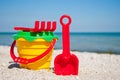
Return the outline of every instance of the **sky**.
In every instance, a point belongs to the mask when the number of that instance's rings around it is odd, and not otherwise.
[[[120,32],[120,0],[0,0],[0,32],[12,32],[15,30],[13,29],[16,25],[17,26],[34,27],[34,23],[36,20],[45,21],[57,21],[57,27],[56,32],[61,32],[61,26],[59,20],[62,15],[67,14],[72,17],[72,22],[70,26],[70,31],[73,32]]]

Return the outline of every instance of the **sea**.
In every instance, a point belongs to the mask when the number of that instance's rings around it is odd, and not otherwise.
[[[70,35],[70,47],[71,51],[89,52],[105,53],[116,54],[120,54],[120,32],[71,32]],[[0,32],[0,46],[11,46],[11,45],[13,41],[13,35],[17,33],[13,32]],[[59,39],[58,40],[55,46],[55,49],[62,49],[62,33],[58,32],[56,32],[55,35],[58,36]]]

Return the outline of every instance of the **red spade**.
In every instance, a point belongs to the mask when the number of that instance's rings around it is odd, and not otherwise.
[[[55,74],[60,75],[78,75],[78,66],[79,62],[77,56],[75,56],[75,55],[70,53],[70,38],[69,34],[70,36],[69,31],[69,27],[71,23],[71,19],[70,16],[66,15],[64,15],[60,18],[60,22],[62,26],[62,38],[63,46],[63,50],[62,54],[57,55],[54,61],[54,66]],[[67,18],[68,20],[68,22],[66,23],[62,20],[66,18]]]

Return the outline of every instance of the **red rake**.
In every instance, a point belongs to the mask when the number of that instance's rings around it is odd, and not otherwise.
[[[51,31],[52,32],[56,30],[56,21],[53,21],[53,22],[49,21],[47,22],[47,25],[45,25],[46,23],[45,21],[41,21],[41,25],[40,25],[40,21],[35,21],[35,25],[34,28],[25,28],[25,27],[14,27],[15,30],[31,31],[31,32],[41,32],[44,31],[47,32],[47,31]],[[47,27],[46,26],[47,26]],[[46,27],[46,28],[45,28]]]

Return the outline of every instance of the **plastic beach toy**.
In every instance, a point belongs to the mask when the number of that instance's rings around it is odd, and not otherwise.
[[[78,66],[79,62],[77,56],[75,56],[75,55],[70,53],[70,38],[69,34],[70,36],[69,32],[69,28],[71,23],[71,19],[70,16],[66,15],[64,15],[60,18],[60,22],[62,26],[62,36],[63,46],[63,50],[62,54],[60,54],[57,56],[56,57],[54,61],[54,66],[55,74],[60,75],[78,75]],[[66,23],[63,21],[66,17],[68,20],[68,22]]]
[[[55,32],[56,26],[56,22],[54,20],[53,22],[49,21],[47,23],[47,28],[44,27],[46,27],[45,22],[46,21],[41,21],[41,27],[40,25],[40,21],[35,21],[35,25],[34,28],[30,28],[22,27],[16,27],[13,29],[18,30],[29,31],[36,32],[49,31],[53,32],[54,30]],[[51,28],[51,26],[52,26],[52,27]]]
[[[50,61],[51,63],[53,49],[57,39],[57,37],[53,34],[53,30],[54,32],[56,28],[56,22],[52,22],[48,21],[46,26],[45,24],[47,22],[43,21],[42,20],[41,25],[39,25],[40,23],[40,21],[36,21],[35,23],[35,27],[33,28],[17,27],[13,28],[16,30],[19,30],[17,34],[15,35],[14,36],[14,40],[11,46],[10,50],[10,54],[12,58],[14,61],[15,62],[20,63],[20,66],[24,68],[32,69],[34,70],[45,69],[49,70],[50,68]],[[18,54],[18,58],[14,53],[14,47],[16,43]],[[46,27],[46,30],[45,28]]]

